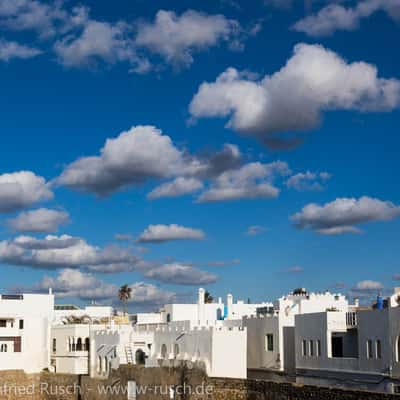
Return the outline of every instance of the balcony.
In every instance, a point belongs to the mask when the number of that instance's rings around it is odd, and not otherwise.
[[[357,316],[356,312],[347,312],[346,315],[346,325],[348,329],[355,328],[357,325]]]

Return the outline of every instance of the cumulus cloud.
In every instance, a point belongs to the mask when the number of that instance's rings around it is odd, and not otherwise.
[[[27,59],[35,57],[41,54],[42,52],[40,49],[20,44],[14,41],[7,41],[3,39],[0,39],[0,60],[8,62],[12,59]]]
[[[135,42],[138,47],[145,48],[151,52],[159,55],[164,58],[167,62],[177,66],[189,66],[193,61],[193,53],[215,46],[221,42],[227,42],[236,38],[240,32],[240,26],[237,21],[228,19],[222,15],[210,15],[193,10],[189,10],[180,15],[178,15],[172,11],[161,10],[157,12],[154,22],[142,22],[139,26]]]
[[[160,130],[152,126],[136,126],[127,131],[122,133],[116,138],[107,140],[99,156],[83,157],[68,165],[56,181],[59,184],[87,192],[93,192],[101,196],[106,195],[125,186],[142,183],[151,179],[172,177],[180,174],[188,168],[189,161],[185,160],[184,153],[175,147],[170,137],[162,134]]]
[[[175,224],[167,225],[163,225],[159,224],[157,225],[149,225],[143,232],[139,237],[137,241],[141,243],[160,243],[169,241],[180,240],[201,240],[205,238],[204,232],[200,230],[186,227]]]
[[[30,30],[38,33],[43,38],[47,38],[53,36],[58,33],[62,33],[72,27],[81,23],[86,17],[87,9],[83,7],[73,7],[70,12],[63,8],[63,2],[54,2],[51,4],[36,0],[0,0],[0,26],[11,30],[18,31]]]
[[[385,289],[383,284],[382,283],[378,281],[368,280],[364,280],[359,282],[356,285],[350,289],[348,293],[349,297],[361,298],[366,300],[367,299],[371,298],[372,296],[382,292]]]
[[[326,172],[316,173],[308,171],[304,173],[298,173],[290,177],[286,182],[286,187],[294,189],[298,191],[320,191],[324,189],[324,184],[331,178],[331,174]]]
[[[266,230],[266,228],[262,226],[258,225],[253,225],[248,227],[245,233],[248,236],[256,236],[261,234],[265,232]]]
[[[283,68],[271,75],[267,76],[260,80],[252,80],[233,68],[229,68],[217,78],[215,82],[201,84],[189,107],[190,114],[194,118],[217,117],[229,117],[228,126],[242,133],[255,136],[266,144],[271,137],[276,140],[274,134],[303,131],[315,128],[320,122],[323,112],[337,110],[350,110],[366,112],[390,111],[400,105],[400,81],[396,79],[386,79],[378,77],[377,67],[363,62],[348,63],[337,54],[319,45],[297,44],[294,49],[294,53]]]
[[[176,197],[184,195],[193,193],[203,188],[203,184],[201,180],[191,177],[186,178],[184,177],[178,177],[172,181],[164,183],[154,189],[149,193],[147,197],[152,200],[165,197]]]
[[[224,172],[214,180],[210,188],[203,192],[198,199],[199,202],[212,202],[244,199],[267,198],[273,198],[277,197],[279,193],[279,189],[274,186],[271,182],[276,175],[286,175],[290,171],[286,163],[278,161],[268,164],[263,164],[259,162],[248,163],[238,169]]]
[[[177,263],[170,263],[172,264],[167,264],[151,269],[144,273],[145,277],[155,279],[161,282],[173,284],[186,285],[203,285],[213,283],[217,281],[217,276],[201,270],[195,268],[190,265],[181,264]]]
[[[322,206],[312,203],[307,205],[299,212],[293,215],[291,218],[297,228],[302,229],[310,229],[318,232],[322,234],[330,235],[346,233],[356,233],[360,231],[355,225],[376,221],[387,221],[392,220],[400,216],[400,207],[390,202],[364,196],[358,199],[352,198],[339,198]]]
[[[321,9],[318,13],[305,17],[294,24],[293,29],[300,32],[303,32],[312,37],[319,37],[332,35],[336,31],[340,30],[347,31],[352,31],[359,28],[361,20],[369,17],[378,11],[384,11],[391,17],[398,20],[400,16],[400,4],[399,0],[365,0],[359,2],[353,7],[347,7],[341,4],[330,4]]]
[[[111,304],[116,302],[119,287],[115,284],[110,283],[100,280],[91,273],[87,273],[74,269],[67,268],[62,270],[54,277],[46,276],[39,282],[29,289],[38,292],[47,292],[49,288],[52,288],[57,298],[74,297],[83,300],[101,300]],[[129,285],[132,290],[129,302],[131,306],[135,305],[146,306],[160,306],[164,304],[172,302],[175,298],[176,294],[172,292],[163,290],[154,285],[142,282],[137,282]]]
[[[8,220],[7,223],[12,230],[20,232],[54,232],[58,230],[59,226],[69,222],[69,215],[66,211],[61,211],[44,208],[20,213],[17,217]]]
[[[9,173],[0,175],[0,213],[11,212],[28,207],[40,201],[49,200],[53,198],[53,194],[46,183],[44,178],[36,175],[32,172],[28,171],[19,171],[21,172]]]
[[[108,64],[125,61],[131,63],[137,62],[138,58],[132,44],[132,41],[128,39],[128,30],[126,24],[122,22],[114,24],[93,20],[88,20],[84,25],[82,31],[79,35],[70,34],[57,41],[54,45],[54,50],[60,63],[67,67],[87,67],[94,66],[100,62],[104,62]]]
[[[18,237],[12,240],[6,240],[0,241],[0,262],[19,266],[23,266],[40,269],[57,269],[70,267],[75,268],[84,267],[88,269],[103,272],[110,272],[134,270],[141,261],[127,250],[117,246],[113,246],[102,248],[90,245],[82,238],[74,238],[68,235],[60,236],[47,236],[43,239],[38,240],[30,237]]]
[[[14,239],[14,243],[19,247],[23,249],[36,250],[59,249],[63,249],[78,245],[81,239],[76,237],[72,237],[68,235],[55,236],[53,235],[47,235],[44,239],[40,239],[30,236],[19,236]]]

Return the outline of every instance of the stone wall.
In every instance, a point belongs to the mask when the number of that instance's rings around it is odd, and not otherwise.
[[[288,383],[268,382],[264,381],[209,378],[201,370],[181,368],[148,368],[129,366],[124,366],[113,372],[107,380],[94,379],[84,376],[53,374],[46,372],[39,374],[27,375],[20,371],[0,371],[0,400],[18,400],[22,399],[35,400],[127,400],[127,381],[134,381],[139,385],[138,389],[146,392],[137,394],[137,400],[162,400],[170,399],[169,387],[173,387],[177,390],[186,392],[176,394],[175,400],[327,400],[396,400],[400,399],[399,395],[394,395],[348,390],[334,389]],[[8,387],[8,393],[4,392],[4,387]]]

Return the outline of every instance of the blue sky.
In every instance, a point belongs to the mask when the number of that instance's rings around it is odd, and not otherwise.
[[[132,309],[152,308],[167,301],[190,297],[200,285],[217,295],[233,294],[252,301],[272,299],[301,285],[311,290],[337,290],[362,297],[397,286],[400,215],[400,190],[395,178],[399,169],[400,54],[395,47],[399,33],[399,0],[323,1],[197,1],[131,1],[96,1],[58,3],[35,0],[0,0],[0,98],[2,142],[0,172],[0,260],[3,270],[1,290],[43,290],[52,285],[61,302],[113,301],[118,286],[125,283],[133,285]]]

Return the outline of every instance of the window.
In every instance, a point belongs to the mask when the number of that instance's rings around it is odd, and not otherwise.
[[[89,338],[86,338],[85,340],[84,349],[85,351],[89,351],[90,349],[90,342]]]
[[[316,351],[317,357],[321,357],[321,342],[322,341],[318,340],[316,342]]]
[[[381,342],[380,340],[376,340],[376,358],[381,359],[382,357],[382,347]]]
[[[3,319],[4,320],[0,320],[0,326],[1,328],[6,327],[6,323],[7,321]]]
[[[53,338],[52,349],[55,354],[56,351],[56,338]]]
[[[304,358],[307,354],[307,344],[306,340],[303,340],[302,343],[302,355]]]
[[[79,338],[78,337],[76,347],[76,351],[82,351],[82,340],[83,339]]]
[[[1,344],[0,348],[0,352],[7,352],[7,344]]]
[[[315,353],[314,350],[314,342],[315,341],[311,340],[309,342],[309,356],[312,357],[313,357]]]
[[[19,320],[19,329],[24,329],[24,320]]]
[[[180,345],[176,344],[174,346],[174,354],[176,358],[178,356],[180,352],[179,346]]]
[[[368,359],[372,359],[373,357],[372,340],[367,340],[367,344],[366,342],[367,348],[367,357]]]
[[[273,341],[273,334],[267,334],[266,337],[266,351],[272,351],[274,350]]]
[[[164,359],[166,359],[167,355],[167,347],[164,343],[161,347],[161,357]]]

